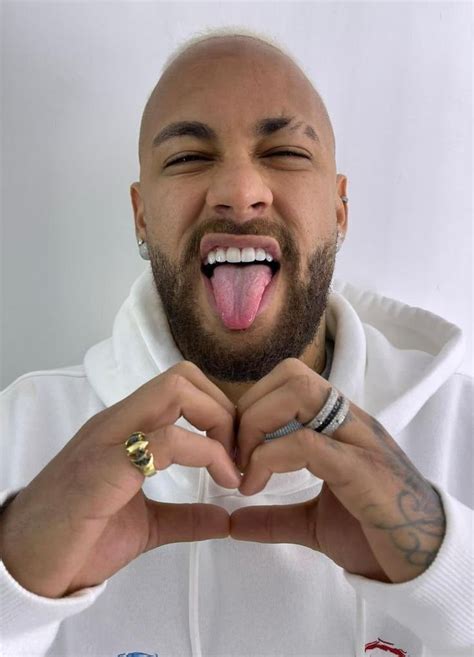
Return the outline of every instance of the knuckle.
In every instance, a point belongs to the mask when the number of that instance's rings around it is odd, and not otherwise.
[[[298,446],[304,454],[305,453],[313,449],[317,442],[320,438],[320,434],[312,430],[307,428],[296,432],[295,437]]]
[[[291,357],[293,358],[287,358],[280,362],[277,367],[284,373],[292,374],[296,372],[301,371],[301,367],[305,365],[297,358]]]
[[[179,392],[189,384],[188,379],[184,375],[177,372],[170,372],[166,378],[166,387]]]
[[[172,367],[170,371],[173,371],[178,374],[186,375],[201,371],[197,365],[190,361],[184,360]]]
[[[290,387],[298,394],[305,393],[311,390],[313,385],[312,378],[310,374],[303,373],[296,376],[293,376],[289,383]]]
[[[159,402],[149,406],[148,411],[150,414],[150,422],[154,425],[176,420],[181,414],[181,410],[182,404],[187,395],[188,398],[192,391],[192,384],[183,374],[169,369],[163,376],[160,382],[161,392],[157,398]]]

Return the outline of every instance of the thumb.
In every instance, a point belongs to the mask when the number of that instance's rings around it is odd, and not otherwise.
[[[314,507],[314,499],[309,502],[292,504],[242,507],[233,512],[230,517],[230,536],[237,540],[271,543],[293,543],[319,550],[314,525],[315,520]]]
[[[229,537],[230,519],[228,512],[223,508],[217,505],[201,503],[193,503],[179,504],[159,502],[147,499],[147,504],[149,515],[149,537],[144,552],[166,544],[180,542],[190,542],[206,540],[214,538],[225,538]]]

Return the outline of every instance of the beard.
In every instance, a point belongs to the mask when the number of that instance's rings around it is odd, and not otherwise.
[[[309,257],[306,276],[301,275],[301,257],[296,244],[286,226],[280,226],[258,219],[240,226],[223,219],[205,223],[198,227],[191,237],[180,262],[174,263],[155,245],[148,244],[151,265],[156,289],[163,304],[172,335],[185,360],[193,362],[207,375],[226,382],[256,382],[269,373],[281,361],[287,358],[299,358],[315,338],[326,308],[335,264],[336,250],[335,239],[318,246]],[[273,236],[279,242],[282,252],[280,276],[285,277],[287,287],[279,314],[270,328],[254,327],[244,330],[223,330],[218,333],[206,326],[206,319],[197,301],[201,261],[199,248],[202,236],[210,232],[221,232],[240,235],[247,234]]]

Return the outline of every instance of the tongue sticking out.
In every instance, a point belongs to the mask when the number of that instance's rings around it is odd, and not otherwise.
[[[265,265],[255,265],[241,266],[228,264],[217,266],[210,281],[212,286],[217,307],[222,320],[226,327],[232,329],[246,329],[252,324],[257,314],[264,291],[271,281],[272,275],[270,268]]]

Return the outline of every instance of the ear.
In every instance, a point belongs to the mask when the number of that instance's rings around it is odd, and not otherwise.
[[[345,175],[341,174],[337,174],[336,179],[336,214],[338,231],[345,237],[348,229],[348,203],[341,200],[341,196],[347,196],[347,179]]]
[[[137,237],[146,241],[146,225],[144,213],[144,204],[141,195],[139,182],[133,182],[130,188],[130,193],[134,216],[135,226],[135,230]]]

